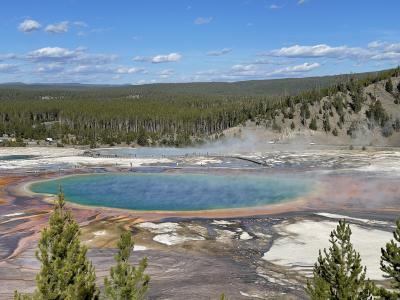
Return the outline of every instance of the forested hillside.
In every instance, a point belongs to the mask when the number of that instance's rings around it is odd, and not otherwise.
[[[397,107],[394,103],[399,103],[397,80],[399,69],[380,72],[350,76],[336,76],[317,78],[274,80],[270,81],[271,89],[261,95],[239,96],[234,87],[231,94],[226,86],[245,86],[238,89],[240,93],[253,90],[253,94],[261,93],[256,86],[258,82],[225,83],[207,84],[202,93],[185,94],[185,87],[191,87],[190,83],[174,89],[178,85],[132,86],[121,87],[73,85],[66,86],[26,85],[3,85],[0,89],[0,137],[4,134],[15,137],[20,141],[24,139],[42,140],[48,137],[58,140],[60,144],[71,144],[94,145],[103,144],[136,143],[140,145],[168,145],[181,146],[193,143],[200,143],[206,139],[218,137],[224,130],[238,125],[250,120],[276,131],[281,131],[290,126],[291,131],[297,129],[301,126],[315,130],[322,130],[335,136],[342,134],[352,134],[351,130],[357,126],[357,116],[362,114],[382,128],[384,135],[388,135],[393,130],[398,130],[396,120],[391,115],[391,111],[386,111],[374,94],[366,87],[395,78],[389,93],[393,99],[393,110]],[[296,83],[291,96],[287,92],[286,86]],[[220,85],[227,95],[222,95],[214,89]],[[283,84],[278,95],[273,95],[277,90],[279,81]],[[198,90],[202,84],[193,84]],[[323,81],[326,88],[320,88]],[[303,91],[294,93],[294,89]]]
[[[287,97],[279,109],[276,109],[264,116],[260,116],[259,123],[263,123],[272,131],[288,136],[308,131],[325,134],[325,141],[337,141],[367,145],[374,140],[381,145],[391,145],[400,146],[400,86],[399,69],[389,72],[385,72],[376,77],[372,77],[359,80],[352,79],[345,83],[340,84],[326,90],[325,95],[321,95],[315,100],[311,97]]]

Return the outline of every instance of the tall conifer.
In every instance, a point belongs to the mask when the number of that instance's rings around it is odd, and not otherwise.
[[[340,221],[336,229],[332,231],[329,240],[331,245],[328,250],[320,251],[317,263],[314,265],[313,278],[307,282],[307,291],[311,299],[350,299],[354,300],[361,299],[370,299],[374,288],[372,283],[366,279],[366,268],[362,266],[360,255],[354,249],[350,240],[351,232],[349,225],[344,221]]]
[[[65,209],[64,194],[60,191],[58,198],[55,202],[54,210],[49,219],[49,226],[43,229],[36,254],[37,259],[41,262],[41,266],[40,271],[36,278],[37,287],[33,295],[33,299],[43,299],[48,300],[57,299],[80,299],[84,300],[94,299],[98,299],[99,292],[95,284],[95,273],[91,263],[87,260],[86,255],[87,249],[80,244],[79,237],[80,233],[79,226],[72,216],[70,212]],[[15,293],[15,299],[26,299],[27,297]]]
[[[147,258],[142,259],[137,267],[133,266],[129,263],[129,258],[133,250],[134,244],[130,232],[124,232],[121,236],[118,245],[118,252],[115,257],[117,264],[116,266],[111,268],[110,273],[110,278],[105,278],[105,294],[109,299],[118,300],[139,300],[144,299],[149,285],[150,277],[144,273],[147,266]]]
[[[381,249],[382,256],[381,257],[381,269],[384,273],[384,277],[391,279],[392,291],[381,289],[381,296],[386,299],[400,299],[400,218],[396,223],[396,228],[393,233],[394,237],[391,241],[386,244],[386,247]]]

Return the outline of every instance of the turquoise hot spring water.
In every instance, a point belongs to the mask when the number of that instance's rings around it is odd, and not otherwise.
[[[148,211],[152,210],[161,211],[189,211],[253,207],[261,206],[289,201],[308,194],[312,189],[312,180],[302,177],[290,175],[242,174],[244,173],[235,174],[147,173],[108,173],[103,174],[77,175],[34,183],[30,188],[34,193],[57,194],[60,184],[64,191],[67,201],[83,205],[98,206]]]

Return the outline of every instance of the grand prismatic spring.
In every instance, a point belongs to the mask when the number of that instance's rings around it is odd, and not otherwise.
[[[180,211],[220,209],[249,207],[260,206],[288,201],[307,194],[311,189],[311,181],[296,177],[239,174],[235,175],[185,174],[137,173],[133,174],[115,174],[74,176],[36,183],[31,186],[32,191],[37,193],[56,194],[59,186],[62,186],[67,200],[75,203],[87,205],[143,210]]]

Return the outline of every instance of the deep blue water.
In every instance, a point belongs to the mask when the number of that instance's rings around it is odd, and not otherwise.
[[[312,186],[309,180],[297,177],[241,174],[236,175],[186,174],[146,173],[135,173],[131,174],[109,174],[79,175],[36,183],[31,186],[32,191],[39,193],[56,194],[61,184],[67,200],[75,203],[89,205],[142,210],[183,211],[228,208],[253,207],[287,201],[306,194],[311,191]]]

